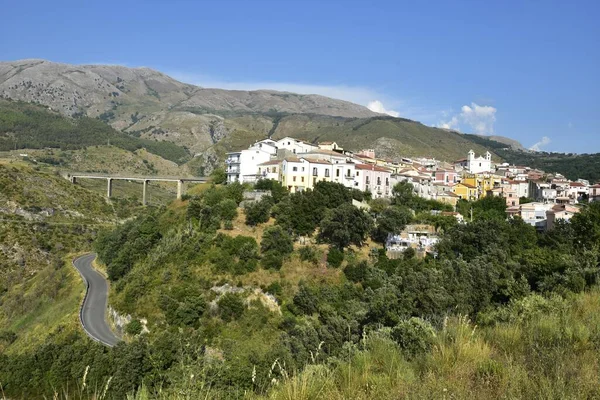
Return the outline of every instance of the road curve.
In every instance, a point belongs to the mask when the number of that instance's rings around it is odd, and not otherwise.
[[[86,286],[86,292],[83,304],[80,310],[80,321],[84,330],[92,339],[105,345],[110,347],[114,346],[121,341],[111,330],[107,322],[105,317],[108,301],[108,284],[105,278],[92,267],[92,263],[96,256],[93,252],[74,259],[73,264],[80,274]]]

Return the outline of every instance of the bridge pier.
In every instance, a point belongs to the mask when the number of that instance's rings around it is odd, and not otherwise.
[[[183,180],[178,180],[177,183],[177,198],[179,201],[182,197],[184,188],[183,185],[184,184]]]
[[[112,184],[113,178],[107,178],[107,198],[111,198],[112,196]]]
[[[143,195],[142,202],[143,206],[146,206],[147,204],[147,189],[149,181],[148,180],[144,180],[143,183]]]

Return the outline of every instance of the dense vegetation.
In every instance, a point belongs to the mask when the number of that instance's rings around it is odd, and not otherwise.
[[[520,219],[504,220],[505,205],[491,198],[460,206],[473,210],[473,223],[458,225],[453,217],[443,217],[432,211],[443,209],[441,204],[417,200],[405,183],[394,188],[393,200],[372,199],[370,212],[352,206],[352,193],[336,183],[318,183],[314,190],[289,195],[272,181],[259,184],[274,191],[243,211],[230,207],[242,200],[242,185],[213,186],[188,201],[148,212],[102,235],[95,244],[112,281],[111,303],[121,312],[148,319],[149,332],[111,350],[99,347],[76,333],[58,335],[36,351],[0,357],[0,381],[11,396],[51,393],[55,387],[77,387],[88,365],[88,385],[102,391],[110,377],[108,397],[136,391],[138,395],[231,398],[270,396],[274,398],[324,398],[485,397],[596,397],[600,343],[598,292],[576,295],[598,285],[600,234],[600,204],[591,204],[567,224],[560,224],[552,231],[541,235]],[[377,243],[411,222],[428,222],[437,226],[442,239],[433,255],[418,259],[412,251],[397,259],[389,259]],[[267,219],[247,219],[247,212],[255,206],[260,217],[267,209]]]
[[[170,142],[148,140],[138,138],[119,132],[100,120],[86,117],[74,119],[69,119],[40,106],[21,102],[17,102],[0,99],[0,151],[5,151],[17,149],[39,149],[43,148],[78,149],[90,146],[109,144],[130,151],[145,148],[150,152],[177,163],[183,163],[189,159],[189,154],[185,149]]]

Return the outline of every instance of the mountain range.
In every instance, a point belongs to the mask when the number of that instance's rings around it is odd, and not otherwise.
[[[109,65],[71,65],[35,59],[7,62],[0,62],[0,97],[40,104],[71,118],[88,117],[100,119],[118,131],[146,140],[168,141],[184,148],[190,156],[198,158],[196,164],[208,167],[208,171],[223,159],[225,152],[244,148],[256,140],[268,137],[277,138],[291,136],[314,142],[321,140],[332,140],[351,150],[374,148],[379,155],[391,158],[402,156],[428,156],[450,161],[463,157],[470,147],[478,153],[485,153],[485,147],[457,132],[430,127],[414,121],[378,114],[363,106],[318,95],[304,95],[266,90],[245,91],[204,88],[180,82],[160,72],[147,68],[133,68]]]

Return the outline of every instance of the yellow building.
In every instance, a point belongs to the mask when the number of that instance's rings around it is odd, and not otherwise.
[[[453,192],[460,197],[460,199],[471,201],[475,201],[479,199],[479,191],[478,187],[468,183],[461,182],[456,184],[453,188]]]
[[[328,161],[294,157],[286,157],[281,164],[281,184],[293,193],[302,191],[308,189],[312,189],[317,182],[324,181],[331,181],[332,171],[332,164]]]
[[[486,196],[487,193],[500,186],[502,182],[502,177],[498,176],[488,173],[482,173],[480,174],[468,174],[463,177],[462,183],[473,186],[477,188],[478,192],[477,198]]]

